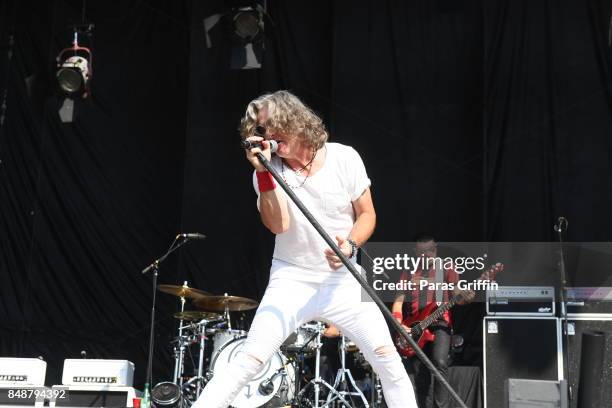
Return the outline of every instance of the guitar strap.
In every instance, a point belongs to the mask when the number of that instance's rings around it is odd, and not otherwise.
[[[443,294],[444,290],[442,288],[444,280],[444,270],[442,267],[441,262],[434,262],[435,266],[435,275],[436,289],[435,298],[437,306],[440,306],[443,302]]]

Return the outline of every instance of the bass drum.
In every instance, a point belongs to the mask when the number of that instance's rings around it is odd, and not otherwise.
[[[293,399],[295,393],[295,370],[294,366],[288,363],[286,357],[281,353],[277,351],[272,357],[239,393],[230,406],[236,408],[275,407],[286,405]],[[242,337],[231,340],[223,345],[220,349],[216,351],[211,360],[210,370],[213,376],[223,372],[241,349],[246,337]],[[260,384],[267,380],[271,380],[273,385],[273,391],[268,394],[260,393]],[[284,371],[280,370],[284,366]]]

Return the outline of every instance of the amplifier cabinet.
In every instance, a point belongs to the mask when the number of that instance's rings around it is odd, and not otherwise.
[[[123,386],[131,387],[133,385],[134,365],[131,361],[123,360],[96,359],[66,359],[64,362],[62,378],[62,384],[67,385],[100,385]]]
[[[0,360],[0,386],[44,386],[45,382],[47,363],[43,360],[36,358],[10,358],[2,357]]]
[[[522,379],[508,379],[507,404],[503,406],[506,408],[524,408],[528,407],[539,408],[568,408],[567,395],[567,385],[565,381],[528,380]]]
[[[555,288],[544,286],[499,286],[498,290],[486,290],[486,309],[487,315],[494,316],[555,316],[556,311],[555,306]]]
[[[45,400],[44,395],[46,390],[44,386],[8,386],[2,385],[0,388],[0,408],[32,407],[41,408],[44,406]]]
[[[49,408],[58,407],[133,407],[133,399],[142,395],[131,387],[100,385],[77,385],[63,386],[53,386],[52,389],[62,390],[66,390],[65,397],[57,398],[49,403]]]
[[[563,379],[563,361],[561,339],[561,331],[559,319],[554,317],[524,316],[488,316],[483,319],[483,357],[485,408],[500,408],[507,404],[505,388],[509,379],[527,379],[557,381]]]
[[[601,315],[596,318],[588,317],[575,316],[568,318],[567,325],[564,320],[563,329],[563,347],[566,354],[569,370],[567,379],[572,391],[572,398],[570,401],[570,408],[577,408],[578,387],[580,374],[580,369],[582,338],[582,334],[586,331],[600,331],[606,333],[605,344],[606,347],[603,368],[603,383],[601,401],[612,401],[612,316],[607,316]],[[567,330],[568,337],[564,336]]]
[[[612,316],[612,288],[608,287],[568,287],[566,294],[566,301],[568,317],[593,317],[595,318],[608,316]]]

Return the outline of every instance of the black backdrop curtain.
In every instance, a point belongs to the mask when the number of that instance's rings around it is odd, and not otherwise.
[[[160,283],[189,284],[209,291],[260,298],[266,284],[273,238],[258,222],[250,169],[237,145],[237,124],[247,102],[261,93],[285,87],[300,96],[326,119],[332,140],[352,145],[361,153],[370,175],[379,221],[373,241],[408,241],[416,231],[426,230],[447,241],[553,240],[552,225],[559,214],[570,218],[569,240],[610,240],[611,223],[605,216],[612,201],[609,171],[611,122],[610,55],[607,33],[610,11],[606,2],[536,1],[270,1],[265,58],[262,70],[229,71],[227,43],[206,49],[202,19],[223,9],[224,1],[87,1],[87,18],[95,23],[93,97],[77,103],[75,124],[62,124],[56,114],[61,99],[53,92],[54,56],[71,41],[65,26],[80,19],[81,1],[57,0],[45,3],[7,1],[0,5],[0,92],[7,88],[5,121],[0,131],[0,356],[43,356],[48,362],[47,383],[59,383],[62,359],[78,357],[82,349],[91,357],[131,359],[137,364],[136,383],[141,386],[145,371],[150,282],[139,270],[164,251],[177,232],[203,232],[209,239],[189,244],[162,266]],[[170,314],[178,307],[173,297],[159,294],[157,343],[154,370],[156,380],[168,379],[173,368],[169,347],[174,325]],[[461,310],[459,328],[475,346],[471,359],[478,360],[479,305]]]
[[[44,357],[48,364],[48,383],[60,383],[63,358],[79,358],[80,350],[86,350],[89,357],[129,359],[136,362],[139,378],[144,378],[148,333],[148,312],[150,305],[150,280],[139,273],[145,264],[159,255],[180,227],[187,102],[188,50],[176,44],[189,44],[186,5],[169,2],[162,9],[149,7],[144,2],[87,2],[89,18],[95,22],[92,97],[76,103],[76,122],[62,125],[57,114],[60,99],[54,95],[52,65],[59,50],[70,45],[69,24],[80,21],[81,2],[16,2],[3,3],[4,15],[11,15],[1,27],[15,38],[12,50],[3,47],[3,65],[9,68],[5,78],[8,85],[6,120],[0,134],[1,247],[0,264],[0,356]],[[160,340],[155,365],[160,369],[170,364],[167,348]],[[167,279],[176,280],[176,260],[171,258],[164,272]],[[174,327],[166,314],[161,314],[160,334]],[[169,310],[171,298],[159,296],[160,310]],[[6,64],[7,51],[12,51],[12,59]]]

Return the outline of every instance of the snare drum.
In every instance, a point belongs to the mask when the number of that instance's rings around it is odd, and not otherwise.
[[[317,344],[317,335],[324,327],[318,323],[307,323],[298,328],[295,332],[291,334],[283,344],[281,349],[288,354],[297,354],[303,352],[307,357],[312,355],[316,352]]]
[[[212,337],[213,343],[213,356],[218,353],[221,348],[227,343],[236,339],[246,336],[247,332],[243,330],[239,330],[217,329],[211,329],[207,331],[207,336]]]
[[[239,408],[245,408],[264,407],[272,406],[277,407],[286,404],[293,399],[295,388],[295,368],[290,364],[282,353],[276,352],[269,361],[264,364],[260,370],[239,393],[231,404],[232,407]],[[213,376],[223,372],[241,349],[246,337],[235,338],[225,343],[213,356],[211,361],[210,370]],[[271,380],[274,389],[268,394],[261,393],[260,386],[265,380]]]

